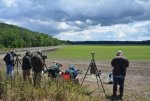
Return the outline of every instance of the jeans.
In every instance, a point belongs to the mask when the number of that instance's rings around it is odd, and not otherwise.
[[[117,86],[119,83],[120,87],[119,89],[120,95],[123,95],[124,87],[124,83],[125,77],[123,76],[113,76],[113,94],[116,95],[117,90]]]
[[[7,76],[9,76],[13,77],[14,73],[14,69],[13,65],[9,64],[10,65],[6,65],[6,72]]]

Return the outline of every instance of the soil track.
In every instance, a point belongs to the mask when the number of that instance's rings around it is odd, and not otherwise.
[[[123,99],[125,101],[150,101],[150,61],[132,61],[128,60],[130,61],[130,65],[128,69],[127,70],[127,75],[125,81],[125,87]],[[89,65],[90,61],[82,60],[56,60],[58,61],[63,65],[62,70],[63,71],[71,64],[75,64],[75,66],[79,68],[82,72],[83,70],[83,74],[79,74],[79,82],[81,83],[83,79],[85,73]],[[110,101],[109,99],[105,99],[105,97],[101,86],[100,84],[99,90],[95,79],[95,78],[89,75],[88,74],[83,84],[84,85],[88,86],[88,87],[92,92],[93,90],[92,96],[101,96],[102,101]],[[110,64],[110,61],[96,61],[95,59],[97,66],[97,68],[101,70],[103,74],[108,74],[110,71],[111,73],[112,68]],[[110,96],[112,93],[112,84],[109,84],[103,83],[105,89],[108,96]],[[39,48],[29,49],[33,51],[31,52],[34,52],[39,49],[44,51],[49,50],[51,50],[59,48],[60,47],[56,47],[42,48],[37,47]],[[47,59],[46,62],[47,65],[51,65],[54,60],[51,60]],[[4,67],[4,63],[3,61],[0,61],[0,67],[3,65]],[[26,49],[24,50],[20,50],[21,53],[24,54],[25,50],[28,50]],[[0,55],[0,60],[4,57],[4,53],[3,55]],[[118,100],[112,100],[115,101],[120,101]],[[103,81],[105,80],[103,79],[102,79]]]
[[[150,101],[150,61],[132,61],[128,60],[130,61],[130,65],[127,69],[127,74],[125,79],[125,83],[123,101]],[[83,73],[84,74],[79,74],[78,79],[79,77],[79,82],[81,83],[83,79],[84,75],[87,70],[88,67],[90,63],[90,61],[80,60],[57,60],[64,66],[61,68],[63,72],[70,64],[75,64],[75,66],[79,68]],[[105,98],[100,82],[99,81],[100,87],[100,91],[98,88],[96,80],[97,79],[90,75],[87,75],[85,81],[84,79],[83,85],[88,86],[88,88],[94,93],[91,95],[95,96],[98,95],[99,97],[100,95],[103,100],[101,101],[112,101],[110,100]],[[101,77],[103,78],[102,81],[105,81],[105,76],[109,74],[111,72],[112,68],[110,63],[112,62],[110,61],[96,61],[97,67],[99,69],[102,71],[102,75]],[[108,84],[103,82],[104,87],[108,96],[112,95],[112,84]],[[53,60],[47,60],[46,64],[49,65],[51,65],[52,61],[55,61]],[[121,101],[119,100],[112,100],[115,101]]]
[[[124,101],[150,101],[150,61],[130,61],[130,65],[127,70],[127,74],[125,79],[124,98],[123,96]],[[102,99],[104,99],[106,100],[101,100],[104,101],[108,101],[110,99],[105,99],[104,95],[101,85],[99,81],[100,86],[100,90],[98,90],[98,87],[96,82],[96,78],[90,75],[87,75],[85,81],[84,79],[83,85],[89,86],[88,87],[92,92],[93,90],[93,96],[97,96],[95,95],[101,96]],[[63,64],[62,70],[64,70],[71,64],[75,64],[82,72],[83,70],[83,74],[79,74],[78,79],[79,77],[79,82],[81,83],[83,79],[85,73],[88,67],[90,62],[86,61],[68,60],[59,60],[59,62]],[[103,78],[102,81],[105,81],[105,76],[109,73],[111,72],[112,68],[110,64],[110,61],[96,61],[97,67],[99,70],[100,68],[102,72],[102,76],[101,77]],[[112,84],[108,84],[103,82],[104,87],[108,96],[110,96],[112,93]],[[52,61],[48,60],[47,63],[48,64],[50,65]],[[118,100],[112,100],[115,101],[120,101]]]

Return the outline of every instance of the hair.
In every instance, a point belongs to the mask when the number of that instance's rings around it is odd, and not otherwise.
[[[42,56],[42,51],[40,50],[38,50],[37,53],[38,54]]]
[[[123,52],[122,51],[118,51],[116,55],[117,56],[123,56]]]
[[[25,52],[27,53],[25,54],[30,56],[31,54],[29,50],[28,50]]]

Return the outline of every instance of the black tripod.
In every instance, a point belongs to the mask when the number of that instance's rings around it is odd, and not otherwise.
[[[90,64],[83,79],[81,85],[81,87],[83,83],[90,68],[90,73],[93,74],[97,75],[96,76],[96,77],[98,88],[101,87],[99,85],[99,81],[100,81],[103,91],[105,95],[106,98],[107,96],[103,85],[100,75],[100,71],[98,71],[94,58],[95,53],[94,52],[90,53],[92,54],[92,59]]]
[[[20,59],[18,58],[20,55],[21,54],[17,55],[19,54],[16,55],[15,65],[17,68],[17,74],[19,74],[18,69],[19,63],[22,67]]]

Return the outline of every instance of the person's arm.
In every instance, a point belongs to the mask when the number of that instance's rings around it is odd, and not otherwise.
[[[44,69],[44,62],[41,56],[39,58],[39,66],[43,68],[41,69]]]
[[[115,63],[114,58],[111,62],[111,66],[114,67],[115,65]]]
[[[10,57],[10,62],[14,67],[15,63],[13,55],[9,55]]]
[[[126,58],[126,67],[129,67],[129,62]]]

